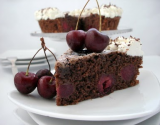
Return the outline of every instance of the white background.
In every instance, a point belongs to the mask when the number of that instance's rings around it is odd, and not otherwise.
[[[87,0],[0,0],[0,53],[10,49],[19,49],[19,45],[22,44],[21,49],[36,49],[40,48],[40,42],[39,37],[34,37],[29,34],[36,31],[40,31],[38,23],[34,17],[34,12],[43,8],[50,7],[56,7],[63,11],[73,10],[77,8],[82,8]],[[99,0],[100,5],[105,3],[110,4],[108,3],[114,4],[123,9],[123,14],[119,26],[122,27],[126,27],[133,28],[133,32],[122,34],[121,35],[127,37],[131,35],[137,38],[140,38],[143,45],[143,49],[146,55],[153,55],[157,54],[160,55],[160,42],[159,38],[160,34],[160,0]],[[45,38],[46,44],[48,47],[52,47],[56,49],[58,53],[62,54],[68,47],[65,42],[53,42],[50,38]],[[90,0],[89,5],[88,3],[87,8],[96,7],[96,0]]]

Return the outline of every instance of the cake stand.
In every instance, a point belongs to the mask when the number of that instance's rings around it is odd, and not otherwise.
[[[40,37],[46,37],[50,38],[54,41],[59,41],[64,42],[65,41],[67,32],[65,33],[43,33],[40,31],[35,31],[37,32],[31,33],[31,36]],[[132,31],[132,28],[119,28],[116,30],[112,30],[102,31],[102,33],[108,35],[109,36],[118,34],[127,33]]]

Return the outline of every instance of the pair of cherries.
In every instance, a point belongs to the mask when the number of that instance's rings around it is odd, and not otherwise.
[[[108,36],[101,33],[96,29],[94,28],[89,29],[87,32],[86,32],[82,30],[73,30],[69,32],[68,33],[66,37],[66,40],[68,45],[73,51],[78,52],[82,50],[86,47],[88,51],[93,52],[99,53],[103,51],[107,46],[109,43],[109,38]]]
[[[26,72],[19,72],[16,74],[14,78],[14,82],[15,86],[20,93],[24,94],[28,94],[35,90],[36,86],[38,91],[38,92],[40,96],[44,98],[49,99],[54,98],[52,97],[56,96],[56,90],[55,79],[54,75],[50,72],[50,65],[47,58],[46,53],[45,51],[47,50],[51,52],[55,58],[55,60],[57,60],[56,57],[53,52],[48,49],[45,45],[44,39],[40,37],[41,43],[42,48],[40,48],[32,58],[33,59],[31,59]],[[43,69],[39,70],[36,74],[34,73],[29,72],[29,68],[32,61],[38,52],[42,49],[43,48],[46,59],[48,63],[49,69]]]
[[[14,78],[14,82],[15,86],[20,93],[25,94],[25,95],[30,93],[35,90],[36,86],[38,91],[38,92],[40,96],[44,98],[49,99],[54,98],[52,97],[56,96],[56,90],[55,79],[52,73],[47,69],[41,69],[43,70],[39,70],[36,74],[29,72],[27,76],[26,73],[27,72],[20,72],[16,74]]]

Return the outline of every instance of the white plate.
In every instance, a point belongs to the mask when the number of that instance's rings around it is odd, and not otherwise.
[[[60,119],[48,117],[43,116],[39,115],[29,112],[26,111],[20,108],[19,108],[14,111],[14,114],[18,120],[20,120],[23,124],[28,125],[59,125],[135,125],[133,124],[142,125],[159,125],[160,121],[160,113],[157,114],[152,116],[148,116],[140,118],[128,120],[112,121],[84,121],[70,120]],[[140,123],[141,122],[143,123]],[[155,124],[156,123],[158,124]]]
[[[22,108],[30,112],[41,115],[65,119],[80,120],[97,121],[118,120],[130,119],[142,117],[155,113],[160,103],[160,86],[158,81],[154,74],[149,71],[145,70],[141,70],[139,75],[138,78],[140,80],[140,84],[133,87],[117,91],[109,95],[102,98],[92,99],[93,100],[88,100],[81,102],[76,105],[62,106],[57,106],[55,100],[46,100],[41,98],[37,93],[37,91],[35,91],[29,95],[25,96],[21,94],[17,91],[16,90],[9,93],[8,96],[10,100]]]
[[[40,67],[48,66],[48,62],[46,61],[43,63],[35,63],[30,65],[30,69]],[[27,69],[28,65],[17,65],[15,66],[19,69]],[[9,69],[13,67],[10,65],[5,65],[7,66],[2,66],[2,68],[7,69]],[[56,61],[53,60],[49,61],[50,65],[51,66],[52,66],[56,63],[54,62]]]
[[[0,59],[3,59],[1,60],[6,59],[8,58],[6,57],[17,57],[18,60],[22,60],[31,59],[35,54],[38,50],[39,49],[35,50],[9,50],[1,54],[0,55]],[[35,59],[44,58],[45,56],[43,50],[43,49],[40,51],[39,52],[35,57]],[[48,51],[46,51],[46,54],[47,56],[51,56],[52,54]],[[48,48],[54,53],[55,55],[55,50],[53,48]]]
[[[25,125],[38,125],[28,114],[25,110],[19,108],[17,109],[13,112],[16,118]]]
[[[155,113],[157,114],[157,115],[155,116],[154,116],[155,114],[143,117],[134,119],[124,120],[107,121],[86,121],[72,120],[68,120],[55,118],[39,115],[29,112],[28,113],[30,116],[37,124],[42,125],[134,125],[136,124],[141,125],[137,123],[139,123],[146,120],[147,119],[151,117],[153,117],[151,116],[157,117],[157,116],[158,115],[159,115],[160,118],[160,114]],[[153,123],[159,119],[155,119],[154,122],[153,121],[152,119],[152,123]],[[155,125],[153,124],[148,124],[149,125]],[[148,119],[147,121],[149,121]],[[151,119],[150,122],[151,123]],[[144,125],[146,125],[145,123]]]
[[[34,59],[32,60],[31,64],[41,63],[45,63],[46,59],[45,56],[44,58]],[[16,61],[16,65],[28,65],[30,61],[30,59],[28,60],[18,60]],[[0,60],[0,64],[1,62],[2,66],[11,65],[11,61],[10,63],[9,60]],[[52,56],[48,56],[47,58],[48,60],[52,60],[55,58]]]
[[[157,114],[146,120],[136,125],[160,125],[160,113]]]

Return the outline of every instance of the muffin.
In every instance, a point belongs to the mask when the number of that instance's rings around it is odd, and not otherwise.
[[[47,8],[39,10],[35,12],[35,17],[38,22],[42,32],[45,33],[56,33],[67,32],[71,30],[75,29],[77,21],[78,18],[70,15],[69,14],[65,12],[61,12],[60,10],[56,8],[50,8],[52,7],[48,8]]]
[[[100,7],[101,17],[101,26],[102,30],[116,30],[117,28],[122,15],[122,9],[114,5],[107,5],[105,4]],[[90,10],[90,15],[85,17],[84,19],[83,17],[84,30],[86,31],[91,28],[94,28],[99,29],[99,12],[98,8],[93,8],[91,9]]]

